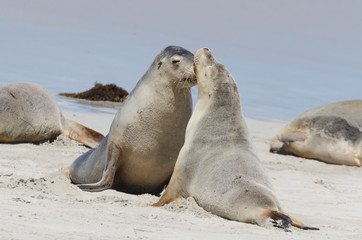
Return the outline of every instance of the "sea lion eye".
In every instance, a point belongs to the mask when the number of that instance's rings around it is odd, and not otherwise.
[[[173,57],[172,56],[171,61],[174,65],[179,65],[181,61],[180,57],[176,56],[177,57]]]

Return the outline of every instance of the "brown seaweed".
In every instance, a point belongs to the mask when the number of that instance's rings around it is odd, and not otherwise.
[[[100,83],[95,83],[94,87],[86,91],[79,93],[59,93],[59,95],[67,97],[83,99],[94,101],[106,101],[119,102],[123,102],[128,95],[128,92],[122,88],[117,86],[114,84],[108,84],[104,85]]]

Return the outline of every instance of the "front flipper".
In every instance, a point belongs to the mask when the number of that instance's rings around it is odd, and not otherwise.
[[[93,192],[97,192],[109,189],[112,187],[114,175],[113,177],[110,176],[106,178],[102,178],[102,180],[97,183],[89,184],[77,184],[76,186],[85,191]]]
[[[164,192],[157,203],[152,204],[152,206],[162,206],[166,204],[168,204],[175,201],[179,202],[182,197],[180,193],[180,187],[182,179],[180,172],[181,172],[178,168],[178,166],[176,165],[173,173],[169,183]]]
[[[81,189],[85,191],[89,191],[93,192],[106,190],[111,188],[113,184],[115,175],[120,165],[121,157],[121,150],[113,144],[108,142],[107,158],[105,166],[103,173],[102,178],[99,182],[90,184],[78,184],[77,186]]]
[[[161,206],[165,206],[163,205],[168,204],[175,201],[177,203],[179,202],[181,198],[180,197],[172,196],[174,195],[170,192],[173,190],[169,190],[169,192],[167,187],[165,191],[162,195],[158,202],[155,203],[151,205],[156,207]]]

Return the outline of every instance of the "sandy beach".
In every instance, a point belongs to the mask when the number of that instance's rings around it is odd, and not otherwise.
[[[158,208],[149,206],[158,200],[158,196],[146,195],[137,196],[111,190],[94,193],[81,191],[62,174],[62,170],[89,149],[63,136],[54,141],[37,144],[0,144],[0,239],[224,239],[337,239],[362,240],[362,168],[333,165],[311,160],[269,153],[269,142],[286,122],[272,119],[291,120],[307,109],[332,102],[361,98],[362,78],[362,31],[360,31],[362,1],[287,1],[283,0],[239,1],[198,1],[166,2],[161,0],[147,1],[90,0],[84,1],[65,0],[59,1],[40,0],[32,1],[20,0],[0,1],[0,85],[23,81],[30,81],[41,85],[53,94],[66,116],[104,134],[108,133],[115,109],[81,104],[77,101],[57,96],[60,92],[81,92],[92,87],[96,83],[114,83],[130,92],[145,72],[158,52],[169,45],[181,46],[193,52],[202,47],[209,47],[217,59],[227,67],[237,82],[250,133],[260,159],[264,163],[282,207],[288,214],[310,226],[318,227],[321,231],[308,231],[292,228],[290,232],[227,220],[204,211],[190,198],[180,203]],[[197,97],[197,87],[192,88],[194,104]]]
[[[111,190],[96,193],[84,192],[73,185],[60,171],[69,165],[80,155],[89,149],[65,137],[60,137],[54,141],[37,144],[0,144],[0,186],[1,192],[0,239],[351,239],[362,239],[361,221],[362,203],[362,168],[333,165],[305,159],[268,153],[270,139],[284,126],[285,122],[275,120],[266,122],[251,119],[247,119],[249,130],[259,156],[266,168],[273,182],[275,192],[286,212],[308,225],[320,228],[320,231],[305,231],[292,227],[290,233],[271,227],[265,228],[254,225],[231,221],[215,216],[198,207],[192,198],[186,199],[179,204],[173,203],[163,207],[150,207],[159,197],[146,194],[137,196]],[[106,134],[113,119],[113,114],[65,112],[67,117]]]

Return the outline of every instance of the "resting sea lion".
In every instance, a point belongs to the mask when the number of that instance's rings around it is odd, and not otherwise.
[[[250,140],[246,124],[242,113],[238,88],[233,78],[225,67],[214,59],[209,49],[203,48],[197,51],[195,55],[195,72],[198,83],[198,99],[193,113],[187,126],[185,142],[180,152],[169,184],[158,202],[153,206],[159,206],[188,197],[193,197],[199,206],[212,213],[228,219],[244,222],[262,224],[269,218],[276,221],[281,220],[281,227],[288,228],[290,224],[305,229],[312,229],[292,219],[282,212],[278,201],[272,190],[271,184]]]
[[[82,189],[90,191],[99,191],[110,188],[129,193],[137,194],[146,193],[156,194],[160,193],[171,176],[179,151],[183,145],[186,126],[192,112],[192,101],[190,88],[197,83],[193,71],[193,54],[181,47],[169,46],[158,54],[145,74],[140,80],[121,106],[113,121],[109,133],[96,149],[89,151],[75,160],[69,169],[70,180]]]
[[[84,144],[89,147],[96,147],[103,138],[103,135],[97,132],[71,120],[65,118],[58,104],[52,95],[40,85],[28,82],[19,82],[0,86],[0,142],[4,143],[27,142],[38,142],[43,140],[52,139],[61,134]]]
[[[271,145],[270,151],[285,154],[293,154],[301,157],[320,160],[329,163],[353,166],[362,166],[362,100],[350,100],[348,101],[342,101],[320,106],[306,111],[299,116],[280,131],[273,141]]]

